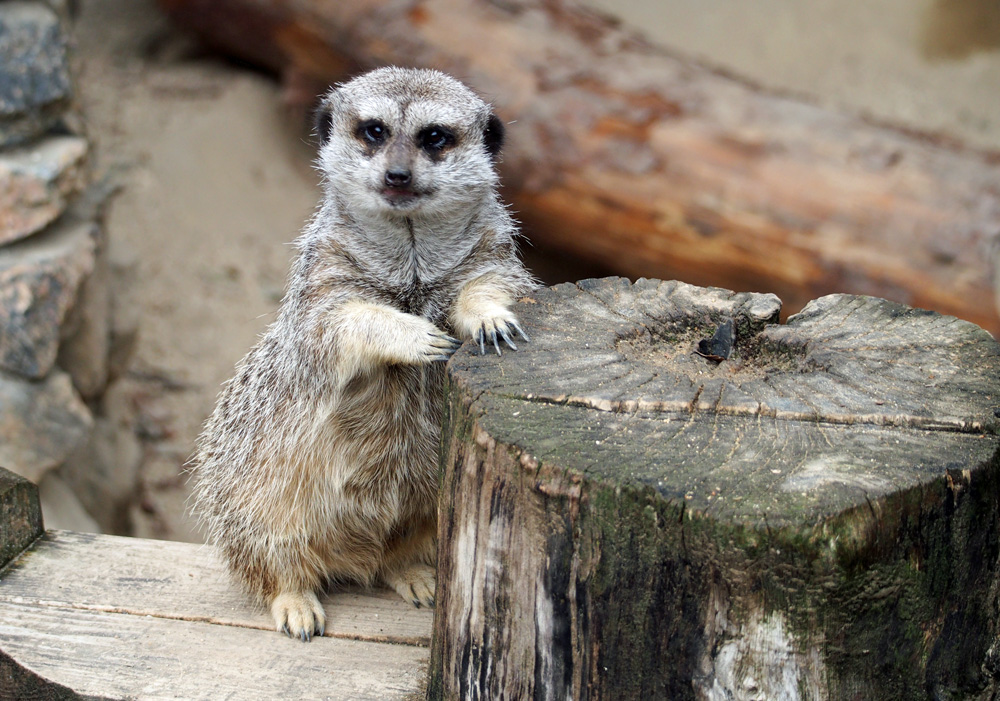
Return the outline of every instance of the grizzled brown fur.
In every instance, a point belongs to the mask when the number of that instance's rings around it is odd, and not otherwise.
[[[454,336],[499,349],[501,340],[512,348],[517,322],[509,310],[514,299],[531,289],[533,281],[516,257],[516,226],[497,197],[495,162],[504,129],[487,105],[460,82],[436,71],[384,68],[334,88],[324,99],[319,120],[324,197],[319,210],[297,241],[298,254],[277,319],[237,367],[199,441],[193,469],[194,508],[247,592],[271,609],[277,628],[304,640],[323,630],[325,616],[315,594],[330,581],[385,582],[417,605],[433,603],[438,438],[444,363],[458,345]]]

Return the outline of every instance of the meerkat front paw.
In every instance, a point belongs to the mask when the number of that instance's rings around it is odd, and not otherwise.
[[[502,354],[498,340],[502,339],[512,350],[517,351],[517,347],[512,339],[512,335],[515,330],[525,342],[530,340],[513,315],[506,318],[492,318],[483,320],[479,328],[472,337],[478,343],[481,355],[486,355],[486,349],[485,345],[487,337],[491,342],[498,356]]]
[[[515,332],[526,341],[530,340],[510,310],[512,299],[502,286],[502,282],[497,275],[490,273],[475,279],[465,285],[459,293],[450,315],[452,324],[458,334],[466,338],[470,338],[479,345],[480,353],[484,355],[486,351],[486,341],[490,341],[497,354],[501,354],[500,343],[501,339],[512,350],[517,350],[513,337]]]
[[[447,361],[462,343],[452,337],[425,318],[404,312],[386,305],[359,300],[351,300],[341,306],[338,324],[338,337],[340,349],[336,366],[343,381],[385,363],[418,364]]]
[[[425,347],[418,349],[420,360],[424,362],[443,362],[448,360],[457,350],[461,345],[461,341],[436,328],[427,334],[427,343]]]
[[[404,600],[408,601],[418,608],[422,606],[433,607],[435,603],[435,571],[433,567],[421,564],[415,564],[385,577],[386,581]]]
[[[271,605],[271,612],[275,622],[277,630],[286,634],[290,637],[298,638],[304,642],[310,641],[313,635],[323,636],[325,629],[325,614],[315,593],[311,591],[285,592],[276,596]]]

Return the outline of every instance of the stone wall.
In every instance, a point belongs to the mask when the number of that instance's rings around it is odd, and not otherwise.
[[[128,532],[127,506],[135,491],[141,447],[125,421],[130,408],[115,399],[114,384],[126,366],[136,335],[134,316],[118,302],[119,280],[129,278],[129,270],[111,259],[101,214],[111,188],[89,178],[89,143],[74,104],[68,58],[70,3],[10,0],[0,3],[0,465],[39,484],[47,527]]]

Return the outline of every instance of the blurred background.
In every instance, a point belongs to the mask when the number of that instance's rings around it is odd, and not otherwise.
[[[967,318],[996,333],[995,266],[1000,235],[1000,5],[994,0],[629,0],[592,0],[587,7],[561,2],[444,0],[341,3],[251,0],[96,0],[0,1],[0,46],[38,69],[38,28],[51,22],[69,87],[33,112],[36,122],[3,141],[6,173],[18,173],[59,145],[43,185],[19,183],[13,207],[53,211],[0,248],[0,317],[27,340],[8,353],[0,343],[0,463],[40,483],[46,526],[195,541],[201,536],[185,515],[185,463],[222,384],[271,319],[281,296],[294,239],[318,202],[309,116],[317,93],[354,72],[390,61],[453,71],[493,101],[510,126],[503,172],[507,198],[526,226],[525,260],[547,284],[601,275],[676,277],[689,282],[780,294],[790,313],[815,296],[840,291],[875,294]],[[50,299],[55,285],[67,291],[37,327],[24,299]]]

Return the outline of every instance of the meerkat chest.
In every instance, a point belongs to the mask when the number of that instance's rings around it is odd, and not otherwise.
[[[475,241],[466,224],[446,221],[436,222],[414,222],[407,220],[396,233],[395,244],[383,247],[381,253],[386,256],[382,264],[377,267],[381,274],[380,278],[389,286],[394,287],[414,305],[439,295],[446,291],[453,280],[455,270],[468,258]]]
[[[419,281],[397,289],[394,296],[395,305],[401,310],[411,314],[421,316],[439,325],[443,322],[454,297],[442,284],[427,284]]]
[[[428,279],[421,276],[412,274],[405,277],[395,276],[368,280],[366,286],[372,300],[390,306],[406,313],[422,317],[437,325],[443,325],[446,321],[449,310],[457,295],[457,291],[449,278]]]

